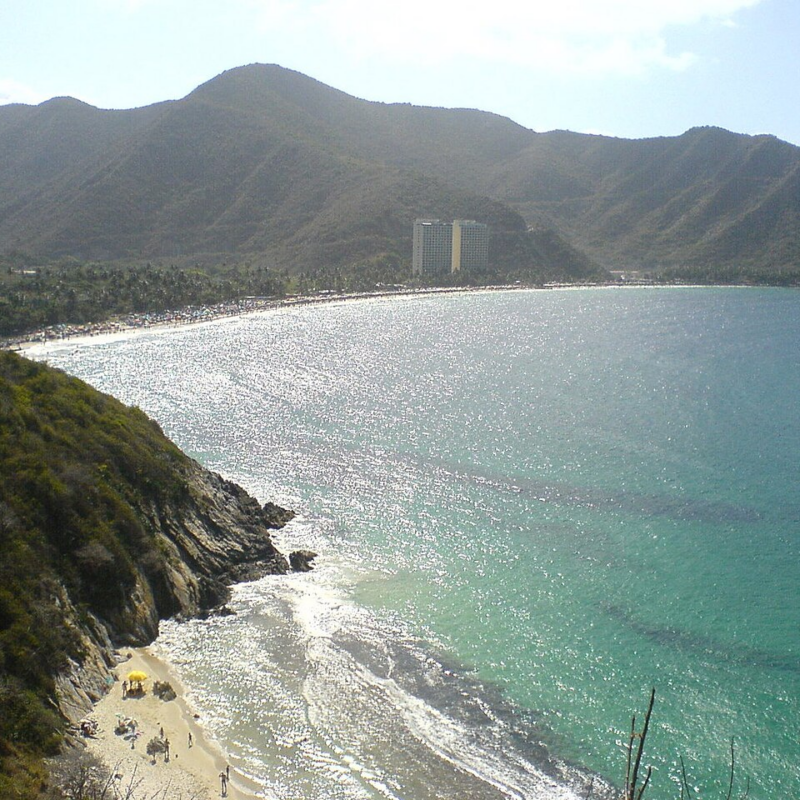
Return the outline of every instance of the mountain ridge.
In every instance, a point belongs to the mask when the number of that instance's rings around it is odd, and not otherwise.
[[[222,72],[181,99],[128,110],[101,110],[68,98],[55,98],[38,106],[0,107],[0,252],[18,249],[40,256],[104,259],[173,257],[204,253],[258,254],[269,264],[302,270],[328,265],[344,267],[389,253],[410,261],[410,225],[416,217],[476,216],[484,206],[504,221],[493,259],[507,265],[525,251],[523,228],[547,230],[604,267],[656,268],[736,262],[766,269],[796,264],[800,239],[800,149],[769,135],[749,136],[711,127],[696,127],[679,136],[631,140],[561,131],[535,133],[505,117],[473,109],[441,109],[360,99],[279,65],[254,64]],[[385,186],[384,198],[376,197],[375,186]],[[557,273],[558,264],[539,265]]]

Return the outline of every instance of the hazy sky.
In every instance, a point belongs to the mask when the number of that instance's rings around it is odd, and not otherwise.
[[[273,63],[292,68],[348,93],[371,100],[435,106],[477,108],[507,116],[533,130],[565,129],[633,138],[678,134],[696,125],[715,125],[746,134],[769,133],[800,145],[800,0],[496,0],[474,3],[445,0],[189,0],[0,0],[0,102],[37,103],[54,96],[69,95],[103,108],[128,108],[181,97],[226,69],[254,62]]]

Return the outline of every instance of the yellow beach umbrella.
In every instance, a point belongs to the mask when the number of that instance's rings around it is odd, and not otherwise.
[[[148,678],[147,674],[142,671],[133,671],[128,674],[128,681],[132,683],[140,683]]]

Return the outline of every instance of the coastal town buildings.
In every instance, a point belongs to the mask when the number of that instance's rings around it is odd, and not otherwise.
[[[486,269],[488,265],[488,252],[489,230],[487,225],[471,220],[456,220],[451,223],[441,221],[437,219],[417,219],[414,224],[413,243],[412,270],[414,274],[425,276],[438,275],[454,272]]]

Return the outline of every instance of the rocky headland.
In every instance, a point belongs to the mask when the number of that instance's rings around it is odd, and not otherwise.
[[[290,571],[289,561],[273,545],[269,531],[282,527],[294,516],[292,512],[270,503],[263,507],[241,487],[189,460],[182,471],[188,492],[180,500],[160,504],[154,503],[143,510],[157,548],[165,556],[156,571],[139,567],[123,608],[112,619],[104,618],[101,612],[78,615],[67,594],[61,599],[66,621],[81,637],[83,658],[69,660],[67,667],[56,675],[56,699],[63,714],[74,724],[108,691],[110,677],[119,660],[118,649],[125,646],[142,646],[150,643],[158,636],[158,620],[177,617],[186,619],[223,610],[233,583],[257,579],[269,574],[284,574]]]
[[[147,645],[156,638],[160,619],[194,617],[224,607],[232,583],[291,571],[289,560],[274,547],[270,532],[285,525],[294,514],[270,502],[263,506],[239,486],[206,469],[180,451],[146,415],[61,372],[8,352],[0,352],[0,545],[4,554],[0,564],[0,796],[34,797],[46,779],[41,758],[58,752],[66,734],[115,683],[121,648]]]

